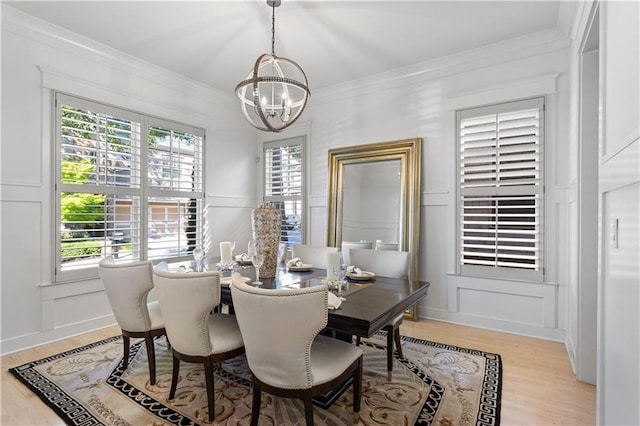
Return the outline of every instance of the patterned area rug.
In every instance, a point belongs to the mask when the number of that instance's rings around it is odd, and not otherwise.
[[[387,380],[385,336],[381,333],[373,338],[363,340],[364,360],[363,398],[359,420],[355,420],[352,409],[352,387],[348,388],[327,408],[314,407],[315,425],[358,425],[499,425],[502,365],[499,355],[402,336],[404,359],[399,359],[396,355],[392,381]],[[204,371],[201,365],[181,363],[180,379],[175,400],[167,401],[171,378],[171,354],[163,337],[156,341],[157,380],[154,386],[149,384],[146,351],[141,340],[132,346],[129,369],[122,371],[122,338],[116,337],[10,369],[13,375],[30,388],[69,425],[185,425],[208,424]],[[249,425],[251,407],[251,378],[244,355],[223,363],[215,371],[215,425]],[[304,410],[301,401],[279,398],[263,393],[259,425],[304,425]]]

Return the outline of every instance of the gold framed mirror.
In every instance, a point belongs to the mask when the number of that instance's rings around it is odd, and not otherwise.
[[[419,239],[420,233],[421,138],[409,139],[330,149],[328,153],[329,175],[327,218],[327,242],[329,246],[341,247],[343,241],[368,241],[398,244],[398,250],[411,252],[411,267],[409,279],[418,280]],[[415,305],[406,315],[413,320],[417,320],[417,309]]]

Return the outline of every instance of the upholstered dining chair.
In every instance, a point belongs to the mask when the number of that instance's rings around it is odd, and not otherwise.
[[[361,269],[375,273],[377,275],[386,277],[407,279],[409,276],[411,257],[410,252],[400,251],[372,250],[350,249],[350,257],[353,265]],[[393,366],[393,348],[395,340],[396,348],[400,357],[404,358],[402,351],[399,328],[402,323],[404,314],[399,314],[381,329],[387,331],[387,369],[389,378],[391,378]]]
[[[251,425],[258,425],[262,391],[281,397],[302,399],[304,404],[306,424],[313,425],[312,397],[326,392],[343,384],[349,377],[353,377],[353,412],[359,413],[361,401],[363,352],[360,348],[347,342],[318,334],[328,324],[327,301],[328,291],[326,285],[306,288],[273,290],[257,288],[246,284],[239,273],[233,273],[231,292],[239,325],[245,344],[248,365],[253,376],[253,389]]]
[[[399,249],[399,244],[397,243],[377,242],[376,243],[375,249],[378,250],[383,250],[398,251]]]
[[[343,260],[347,266],[352,264],[349,257],[349,253],[350,249],[373,249],[373,241],[341,241],[341,249]]]
[[[154,338],[159,336],[166,335],[165,328],[158,301],[147,302],[147,297],[153,286],[152,261],[144,261],[116,264],[113,257],[109,256],[102,259],[99,263],[99,273],[115,318],[121,329],[124,351],[123,366],[124,370],[128,367],[130,344],[130,338],[144,338],[147,353],[151,386],[156,384],[156,372]]]
[[[301,244],[297,244],[292,246],[292,258],[300,258],[305,263],[314,265],[314,267],[322,269],[327,269],[327,253],[332,252],[339,252],[338,248],[334,247],[327,247],[313,246]]]
[[[161,265],[154,268],[154,281],[168,337],[171,342],[173,357],[172,380],[168,399],[174,399],[179,377],[180,361],[195,363],[202,363],[204,367],[208,406],[208,419],[213,422],[215,418],[213,364],[229,359],[244,353],[244,347],[241,334],[234,316],[220,313],[210,313],[220,304],[220,275],[219,271],[195,272],[172,272],[165,269]]]

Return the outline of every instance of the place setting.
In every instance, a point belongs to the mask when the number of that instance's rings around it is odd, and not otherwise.
[[[314,270],[314,265],[312,264],[304,263],[301,259],[296,257],[292,259],[287,262],[287,267],[288,271],[293,272],[309,272]]]

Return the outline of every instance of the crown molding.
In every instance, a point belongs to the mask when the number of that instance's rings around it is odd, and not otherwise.
[[[4,4],[1,4],[2,30],[50,47],[62,50],[76,57],[129,74],[135,77],[152,82],[170,90],[180,90],[207,103],[228,108],[231,104],[236,105],[235,97],[228,93],[223,92],[184,76],[122,52],[118,50],[52,24]],[[178,79],[180,84],[175,84]]]
[[[521,37],[506,40],[493,44],[397,69],[392,71],[371,76],[316,91],[313,100],[316,105],[331,101],[369,93],[378,92],[383,88],[390,90],[402,86],[476,70],[522,59],[557,52],[570,47],[571,40],[559,30],[555,29],[531,34]]]

